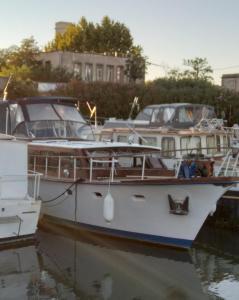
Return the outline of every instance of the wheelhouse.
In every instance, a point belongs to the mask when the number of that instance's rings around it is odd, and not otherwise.
[[[153,105],[147,106],[137,115],[136,120],[139,121],[149,121],[151,126],[169,126],[173,128],[187,128],[191,126],[194,126],[199,123],[201,119],[211,119],[216,117],[215,112],[213,107],[206,105],[200,104],[176,103],[175,104],[171,104]]]
[[[79,111],[79,103],[76,98],[66,97],[28,97],[22,99],[2,101],[0,103],[0,132],[10,134],[18,137],[34,139],[35,138],[75,138],[79,139],[89,135],[91,131],[85,120]]]

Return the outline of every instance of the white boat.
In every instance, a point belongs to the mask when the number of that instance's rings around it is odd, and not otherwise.
[[[131,142],[158,147],[162,150],[161,154],[166,164],[171,167],[174,163],[174,159],[178,159],[189,156],[192,157],[201,157],[213,158],[216,160],[223,158],[231,147],[233,137],[236,129],[232,127],[226,127],[222,119],[217,119],[213,107],[207,105],[184,103],[173,103],[169,104],[150,105],[144,108],[137,116],[135,120],[124,120],[110,119],[106,121],[102,130],[100,140],[109,140],[121,142]]]
[[[0,244],[21,240],[34,235],[37,228],[41,204],[41,201],[37,200],[40,180],[40,174],[28,174],[27,143],[21,141],[17,141],[14,137],[5,135],[0,135]],[[33,194],[28,193],[30,188]],[[31,177],[31,185],[29,181],[29,177]]]
[[[51,141],[30,142],[29,154],[30,160],[29,165],[32,171],[43,173],[40,192],[40,196],[43,201],[43,216],[47,217],[65,225],[75,225],[79,227],[120,237],[130,238],[180,247],[190,247],[208,215],[215,211],[218,199],[234,184],[239,181],[239,177],[229,177],[229,173],[223,175],[223,169],[216,177],[211,174],[206,177],[196,176],[190,178],[180,177],[180,165],[174,170],[169,170],[160,159],[160,152],[158,148],[130,144],[102,142]],[[197,160],[198,168],[201,163],[209,167],[210,162]],[[236,169],[233,174],[238,174]]]

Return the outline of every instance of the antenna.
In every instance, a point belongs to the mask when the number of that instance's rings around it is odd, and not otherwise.
[[[96,107],[95,105],[92,109],[88,101],[86,103],[90,111],[90,120],[95,114],[95,130],[97,127],[97,116]]]
[[[3,92],[3,101],[6,101],[7,99],[8,91],[7,90],[13,76],[12,73],[9,77]]]
[[[132,104],[128,119],[131,119],[133,111],[135,107],[139,108],[138,97],[135,97]]]

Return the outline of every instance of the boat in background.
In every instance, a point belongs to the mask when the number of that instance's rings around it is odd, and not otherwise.
[[[222,119],[217,119],[213,107],[201,104],[179,103],[151,105],[144,108],[137,116],[135,120],[124,120],[110,119],[106,121],[101,132],[101,140],[109,140],[121,142],[127,142],[136,143],[158,147],[162,150],[161,153],[165,163],[172,168],[174,163],[174,159],[199,157],[212,158],[216,160],[221,159],[225,156],[230,149],[233,137],[236,129],[232,127],[226,127]]]
[[[217,176],[213,175],[211,162],[207,160],[196,161],[197,169],[206,167],[208,174],[199,175],[194,168],[195,173],[187,177],[184,173],[192,171],[191,161],[181,161],[173,171],[167,168],[160,157],[160,152],[159,148],[132,144],[110,142],[48,141],[36,141],[29,144],[29,166],[32,171],[43,173],[41,184],[40,196],[43,201],[43,223],[44,217],[58,223],[109,235],[145,241],[178,247],[189,248],[194,240],[208,215],[215,211],[218,199],[234,184],[239,182],[238,170],[226,171],[222,167]]]
[[[28,173],[28,164],[27,155],[28,151],[26,142],[16,140],[14,137],[0,134],[0,139],[0,244],[19,241],[31,237],[35,234],[37,227],[40,212],[41,202],[38,198],[40,179],[40,174],[34,173]]]

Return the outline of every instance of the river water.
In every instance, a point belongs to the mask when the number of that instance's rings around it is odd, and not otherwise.
[[[238,233],[217,231],[204,227],[191,251],[181,251],[132,242],[106,238],[85,233],[74,232],[58,227],[52,228],[37,231],[37,242],[31,244],[9,249],[1,249],[0,254],[0,300],[17,299],[40,300],[51,299],[107,300],[111,299],[122,300],[146,300],[171,299],[175,300],[200,299],[239,299],[239,240]]]

